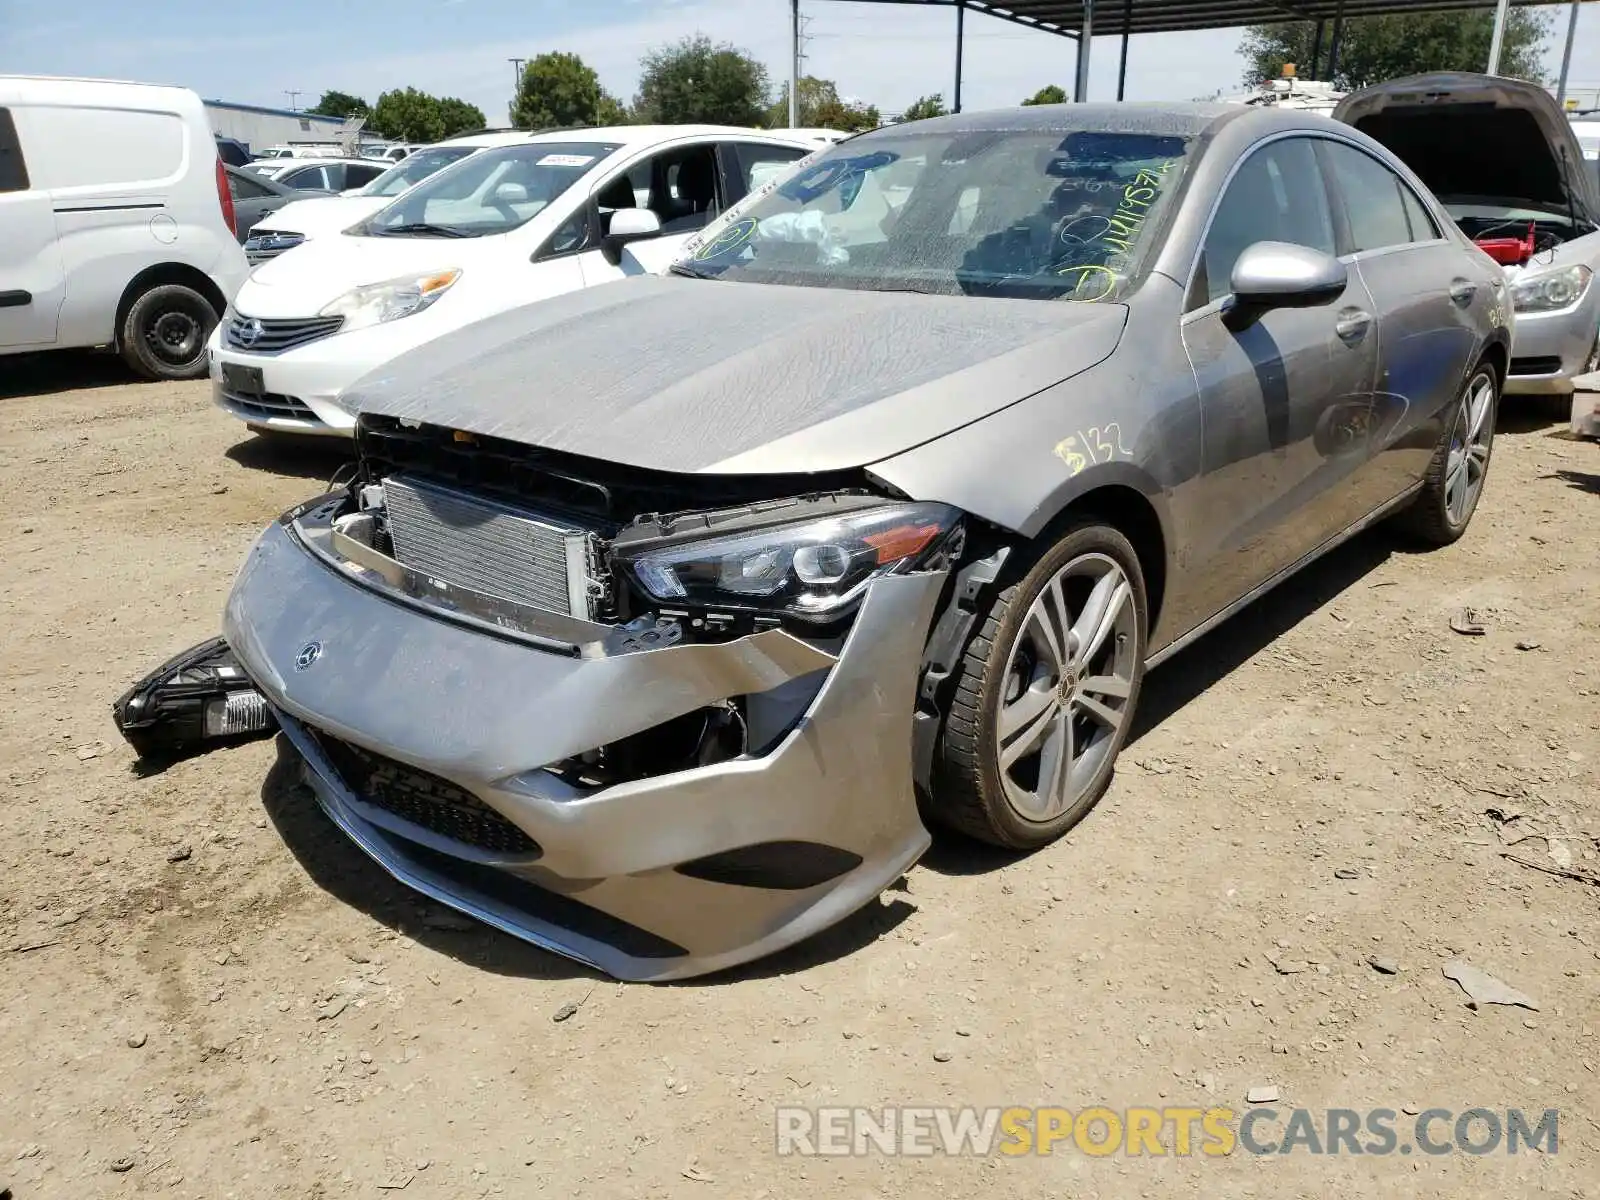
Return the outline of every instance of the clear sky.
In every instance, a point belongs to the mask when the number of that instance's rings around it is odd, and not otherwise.
[[[245,5],[203,0],[0,0],[0,73],[71,74],[184,84],[208,97],[282,108],[295,88],[301,108],[314,103],[324,89],[337,88],[373,99],[386,88],[411,85],[433,93],[457,95],[482,107],[491,123],[503,122],[514,73],[507,58],[555,50],[576,51],[597,70],[606,88],[627,100],[637,85],[639,55],[649,47],[697,32],[744,47],[767,63],[775,84],[788,76],[788,0],[271,0]],[[925,92],[952,92],[954,15],[952,10],[803,0],[802,11],[809,18],[806,72],[838,81],[841,92],[894,112]],[[1070,89],[1073,47],[1067,40],[969,13],[964,108],[1012,104],[1052,81]],[[1239,30],[1133,38],[1126,89],[1129,99],[1187,99],[1240,86]],[[1600,2],[1583,4],[1571,76],[1574,82],[1600,88]],[[1105,37],[1094,42],[1091,98],[1114,98],[1119,38]],[[1552,77],[1559,62],[1559,40],[1546,53]],[[1558,37],[1565,33],[1567,9],[1555,10]]]

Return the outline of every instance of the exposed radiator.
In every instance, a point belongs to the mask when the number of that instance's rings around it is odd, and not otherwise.
[[[594,580],[594,541],[587,530],[399,474],[384,480],[385,507],[396,559],[436,580],[527,605],[589,619],[593,617],[595,603],[602,590]]]

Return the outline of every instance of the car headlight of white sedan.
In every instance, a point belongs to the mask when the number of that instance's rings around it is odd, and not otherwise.
[[[1578,302],[1584,295],[1592,275],[1590,268],[1580,263],[1569,266],[1520,275],[1510,287],[1514,310],[1520,313],[1540,313],[1565,309]]]
[[[318,315],[344,317],[343,332],[360,329],[400,319],[422,311],[437,301],[460,279],[462,273],[458,268],[421,275],[411,275],[355,288],[324,307]]]

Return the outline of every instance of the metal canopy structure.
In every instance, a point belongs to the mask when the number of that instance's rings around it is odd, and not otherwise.
[[[1086,100],[1089,74],[1088,42],[1096,35],[1119,35],[1122,39],[1117,98],[1123,99],[1129,39],[1132,34],[1193,31],[1250,25],[1310,21],[1319,25],[1313,57],[1320,57],[1324,26],[1330,26],[1328,74],[1337,66],[1343,21],[1347,18],[1404,13],[1469,10],[1496,7],[1495,39],[1487,72],[1496,73],[1506,12],[1509,6],[1532,6],[1537,0],[1391,0],[1003,0],[825,0],[829,2],[955,8],[956,72],[953,109],[960,111],[965,18],[968,11],[1064,37],[1077,43],[1074,101]],[[1568,58],[1575,29],[1578,0],[1571,0],[1573,14],[1567,37]],[[800,0],[791,0],[795,13]]]

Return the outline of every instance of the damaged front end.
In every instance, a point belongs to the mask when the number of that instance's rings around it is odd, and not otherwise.
[[[956,509],[888,498],[859,473],[825,478],[671,476],[618,467],[452,430],[365,417],[358,434],[362,470],[350,487],[290,511],[254,547],[227,605],[225,636],[307,762],[309,779],[331,818],[401,881],[507,931],[627,979],[691,977],[767,954],[828,926],[872,898],[919,857],[929,840],[914,803],[911,745],[918,676],[933,611],[966,535]]]

